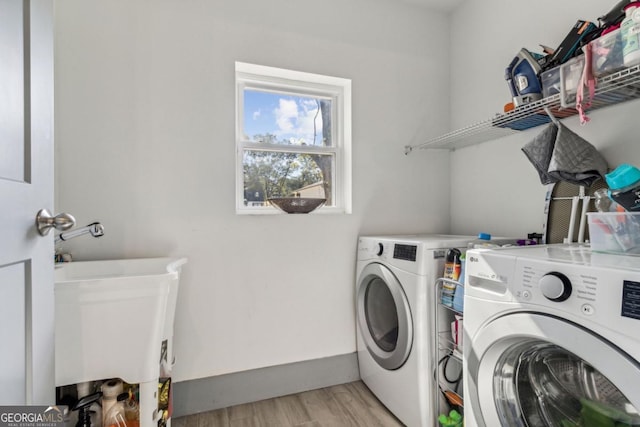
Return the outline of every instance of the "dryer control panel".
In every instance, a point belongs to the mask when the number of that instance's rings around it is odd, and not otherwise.
[[[417,247],[416,245],[399,244],[397,243],[393,245],[393,258],[398,259],[415,262],[416,261]]]

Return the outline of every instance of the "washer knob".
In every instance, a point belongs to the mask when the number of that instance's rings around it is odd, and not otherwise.
[[[571,294],[572,290],[572,286],[570,281],[564,274],[557,272],[550,272],[543,276],[539,281],[540,290],[546,298],[552,301],[559,302],[567,300]]]
[[[383,244],[382,243],[378,243],[378,250],[376,254],[377,256],[381,256],[383,254],[384,248]]]

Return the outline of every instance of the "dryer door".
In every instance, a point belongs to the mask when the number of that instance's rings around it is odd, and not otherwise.
[[[410,353],[413,340],[412,318],[408,301],[400,282],[388,268],[378,263],[371,263],[363,269],[358,282],[356,299],[357,309],[357,322],[364,342],[373,359],[382,367],[388,370],[394,370],[400,368],[406,361]]]
[[[466,366],[465,379],[469,396],[465,396],[465,404],[471,405],[478,426],[535,426],[640,425],[640,394],[637,389],[640,382],[640,366],[636,360],[608,341],[576,324],[549,315],[530,313],[516,313],[499,318],[491,322],[467,342],[472,342],[471,352],[465,352]]]

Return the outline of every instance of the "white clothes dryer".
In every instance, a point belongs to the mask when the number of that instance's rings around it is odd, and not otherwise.
[[[409,427],[435,425],[437,416],[434,412],[435,400],[433,319],[434,313],[435,281],[443,272],[446,248],[460,247],[465,248],[476,236],[416,235],[404,236],[359,237],[356,276],[357,353],[361,379],[383,404],[401,421]]]
[[[587,245],[547,245],[549,246],[467,251],[466,264],[463,365],[464,369],[465,426],[512,427],[610,425],[640,426],[640,257],[593,253]]]

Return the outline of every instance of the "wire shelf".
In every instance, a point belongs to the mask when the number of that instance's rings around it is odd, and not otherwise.
[[[448,149],[453,150],[500,138],[512,134],[548,123],[552,121],[544,109],[549,109],[556,118],[563,118],[577,115],[578,111],[574,108],[561,108],[561,94],[556,94],[537,101],[522,105],[507,113],[499,114],[492,118],[451,132],[432,139],[422,144],[405,146],[405,155],[416,149]],[[589,111],[613,105],[640,98],[640,64],[597,79],[595,95]]]
[[[457,344],[452,339],[450,330],[436,332],[438,335],[438,349],[443,353],[450,354],[452,357],[460,362],[462,362],[463,357],[462,352],[462,348]]]

